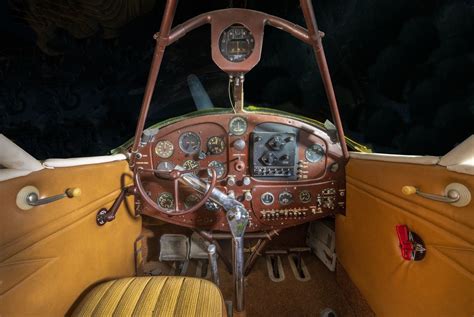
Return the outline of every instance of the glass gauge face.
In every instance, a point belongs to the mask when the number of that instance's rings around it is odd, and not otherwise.
[[[272,193],[268,192],[267,192],[263,194],[262,194],[261,198],[261,202],[265,205],[269,205],[273,204],[274,200],[274,195]]]
[[[216,203],[214,201],[208,200],[205,202],[205,206],[207,210],[212,211],[218,211],[220,208],[220,206]]]
[[[229,123],[229,131],[234,135],[241,135],[245,133],[248,125],[246,120],[242,117],[234,117]]]
[[[195,161],[190,159],[191,160],[187,160],[183,163],[183,167],[187,170],[196,170],[196,173],[199,168],[199,163]]]
[[[312,163],[318,162],[324,157],[325,153],[325,152],[321,145],[318,144],[314,144],[312,145],[306,149],[305,154],[305,156],[306,160]]]
[[[299,193],[299,198],[302,203],[307,203],[311,201],[311,194],[308,190],[304,190]]]
[[[280,193],[278,199],[279,197],[279,203],[282,205],[286,205],[290,204],[293,200],[293,195],[289,192],[285,191]]]
[[[199,202],[201,198],[197,195],[195,194],[191,194],[187,196],[184,201],[185,208],[188,209],[194,206]]]
[[[170,210],[174,208],[174,199],[172,194],[168,192],[164,192],[160,194],[157,200],[159,206],[164,209]]]
[[[255,45],[255,41],[253,36],[250,31],[242,25],[234,24],[229,27],[225,30],[222,33],[219,40],[219,49],[223,57],[229,61],[237,63],[244,61],[250,56],[253,50]]]
[[[158,141],[155,147],[155,152],[159,157],[164,158],[168,158],[172,156],[174,151],[174,146],[170,141],[166,140]]]
[[[217,161],[211,161],[208,165],[208,174],[211,178],[212,177],[212,173],[211,168],[212,168],[216,171],[217,177],[217,178],[221,178],[225,173],[225,168],[223,164]]]
[[[174,169],[175,165],[173,163],[167,162],[160,162],[157,167],[156,169],[162,171],[170,171]]]
[[[201,142],[199,135],[193,132],[184,132],[179,138],[179,146],[182,151],[187,154],[193,154],[199,152],[200,148]]]
[[[225,143],[223,138],[216,136],[212,136],[214,137],[209,138],[207,142],[208,151],[212,154],[222,154],[225,148]]]

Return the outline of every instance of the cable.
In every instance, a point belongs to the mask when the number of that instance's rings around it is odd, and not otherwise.
[[[231,84],[233,81],[233,77],[231,76],[229,76],[228,89],[228,95],[230,104],[235,114],[236,113],[237,113],[233,103],[233,99],[231,95]]]

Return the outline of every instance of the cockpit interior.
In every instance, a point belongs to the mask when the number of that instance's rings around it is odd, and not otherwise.
[[[324,33],[317,28],[312,0],[299,0],[306,25],[301,26],[278,17],[254,10],[233,8],[207,12],[175,26],[172,21],[178,6],[177,0],[167,0],[160,28],[154,35],[155,47],[134,138],[112,151],[112,156],[37,160],[0,134],[0,152],[0,191],[3,202],[0,245],[0,316],[325,316],[466,316],[474,314],[474,249],[473,245],[474,207],[471,196],[474,185],[474,136],[469,138],[443,157],[378,154],[345,136],[323,45]],[[307,45],[313,52],[324,86],[332,117],[323,122],[286,112],[246,105],[244,101],[245,85],[259,85],[245,77],[260,61],[265,29],[271,27],[286,32]],[[216,108],[194,112],[145,127],[152,98],[167,93],[155,89],[165,49],[202,25],[210,25],[211,50],[213,62],[227,75],[232,108]]]

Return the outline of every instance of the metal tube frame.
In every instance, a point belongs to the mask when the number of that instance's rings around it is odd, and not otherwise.
[[[131,152],[130,164],[133,168],[136,157],[135,156],[138,149],[143,131],[161,64],[166,46],[170,45],[182,37],[188,32],[207,23],[211,23],[212,16],[212,12],[206,13],[193,18],[171,30],[172,24],[176,10],[177,4],[177,0],[167,0],[166,6],[163,16],[159,33],[154,36],[156,43],[152,62],[146,86]],[[334,90],[322,43],[322,39],[323,33],[319,31],[317,25],[311,0],[300,0],[300,4],[304,17],[307,29],[280,18],[269,15],[265,15],[265,24],[273,26],[283,30],[300,40],[312,46],[321,75],[327,96],[333,120],[336,126],[343,154],[347,161],[349,155]],[[247,10],[251,13],[257,11]]]

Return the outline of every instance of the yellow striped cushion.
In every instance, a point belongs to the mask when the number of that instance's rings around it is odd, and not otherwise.
[[[73,316],[199,316],[216,316],[221,317],[226,315],[222,296],[218,288],[212,283],[206,280],[186,277],[164,276],[155,276],[153,277],[136,277],[119,279],[100,284],[90,291],[74,311]]]

